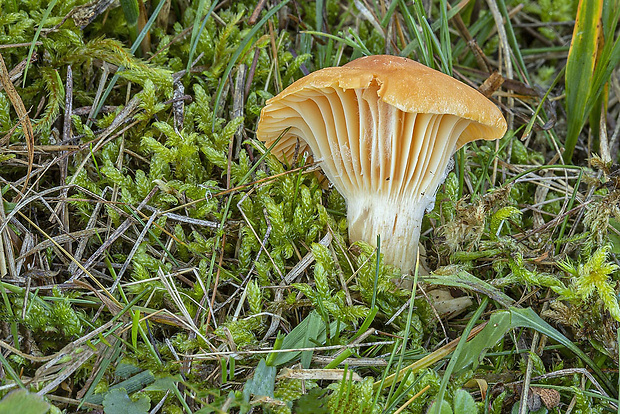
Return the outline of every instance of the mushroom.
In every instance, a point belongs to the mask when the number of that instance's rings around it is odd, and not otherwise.
[[[494,140],[502,137],[506,131],[506,122],[498,108],[478,91],[446,75],[407,58],[381,55],[359,58],[341,67],[324,68],[303,77],[269,100],[262,110],[256,133],[258,139],[269,147],[277,141],[271,152],[281,160],[291,162],[296,151],[310,151],[314,160],[320,161],[324,173],[346,200],[350,242],[361,240],[376,246],[377,234],[381,239],[381,249],[385,262],[400,267],[403,272],[413,271],[424,212],[432,207],[437,190],[451,168],[453,153],[468,142],[478,139]]]

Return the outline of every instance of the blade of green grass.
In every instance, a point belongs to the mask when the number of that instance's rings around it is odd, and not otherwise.
[[[217,1],[213,1],[209,9],[200,26],[198,26],[205,6],[208,0],[201,0],[196,14],[192,30],[192,34],[190,44],[190,52],[189,52],[186,70],[189,74],[193,60],[199,41],[200,37],[209,18],[215,7],[218,3]]]
[[[435,401],[429,414],[439,414],[439,407],[441,407],[448,384],[448,383],[453,372],[457,367],[457,363],[468,342],[465,340],[469,335],[488,304],[488,298],[485,297],[475,313],[470,319],[466,327],[461,336],[461,338],[443,375],[439,390]]]
[[[336,369],[338,365],[352,355],[353,355],[353,351],[349,348],[347,348],[341,353],[336,356],[333,361],[326,365],[324,369]]]
[[[577,180],[574,186],[573,192],[570,199],[569,203],[567,206],[567,211],[570,211],[573,207],[578,191],[582,179],[583,171],[581,168]],[[569,217],[567,214],[563,221],[557,240],[555,253],[558,254],[560,253],[560,246],[568,223]]]
[[[454,50],[449,38],[449,29],[448,22],[463,9],[455,6],[450,10],[445,10],[445,15],[429,24],[424,8],[417,1],[414,10],[417,20],[416,24],[409,9],[403,0],[400,0],[398,5],[402,16],[409,30],[414,34],[409,36],[413,38],[400,52],[400,56],[406,57],[415,52],[418,54],[418,59],[427,66],[434,67],[433,54],[434,50],[440,56],[442,63],[442,70],[446,73],[452,74],[452,57],[454,54]],[[418,28],[421,27],[425,39],[423,40]],[[440,31],[441,40],[433,33]]]
[[[41,21],[30,46],[28,54],[26,61],[26,65],[24,69],[23,80],[22,87],[25,87],[29,65],[38,39],[42,30],[44,24],[52,10],[57,2],[57,0],[52,0],[43,14]]]
[[[373,294],[371,302],[371,309],[374,310],[376,309],[376,297],[377,293],[378,281],[380,270],[380,265],[381,261],[380,258],[381,244],[381,240],[380,235],[377,235],[376,259],[375,276],[373,284]]]
[[[425,48],[430,59],[428,67],[436,68],[436,66],[433,57],[434,51],[438,52],[441,63],[445,62],[445,58],[441,49],[442,48],[435,48],[435,44],[439,44],[427,18],[426,13],[421,2],[418,1],[414,3],[414,12],[418,25],[421,27],[423,36],[423,42],[421,48]]]
[[[120,1],[127,25],[129,31],[130,37],[134,42],[137,37],[138,33],[137,31],[138,27],[139,13],[140,15],[139,6],[137,0],[120,0]]]
[[[21,380],[19,375],[17,373],[9,363],[1,352],[0,353],[0,365],[1,363],[3,368],[6,372],[8,377],[14,381],[20,388],[25,390],[27,389],[26,387]]]
[[[316,0],[315,5],[315,21],[316,25],[315,27],[317,32],[322,32],[323,28],[323,15],[324,1],[322,0]]]
[[[440,0],[440,46],[442,53],[446,60],[446,64],[445,73],[452,75],[452,46],[450,38],[448,15],[447,6],[447,0]]]
[[[385,385],[385,382],[389,380],[389,376],[388,374],[391,370],[392,364],[396,356],[398,348],[394,345],[392,352],[390,353],[390,357],[381,377],[381,380],[374,384],[373,387],[375,394],[373,401],[372,408],[376,407]],[[406,373],[407,377],[410,373]],[[390,383],[386,385],[391,385],[391,383]]]
[[[120,354],[122,342],[120,341],[116,341],[112,354],[111,358],[104,358],[98,368],[99,369],[87,392],[82,399],[77,409],[79,410],[83,404],[89,400],[93,394],[97,386],[103,377],[109,365],[113,362],[117,360]]]
[[[324,37],[333,40],[340,42],[367,56],[372,54],[366,47],[362,42],[357,43],[349,37],[343,37],[326,33],[314,31],[302,31],[301,33]]]
[[[409,301],[409,306],[404,337],[401,349],[402,349],[396,368],[396,376],[401,371],[403,364],[408,338],[409,340],[410,329],[412,325],[413,311],[415,307],[415,296],[419,274],[419,252],[418,252],[414,274],[413,284]],[[395,389],[396,383],[394,382],[391,386],[387,397],[387,401],[392,401],[395,399],[401,399],[398,395]],[[405,376],[408,376],[411,371],[407,371]],[[398,389],[401,389],[400,384]]]
[[[410,31],[414,33],[415,37],[415,41],[413,41],[402,50],[401,55],[403,56],[407,56],[414,51],[418,51],[418,59],[427,66],[432,67],[432,51],[430,51],[426,48],[420,46],[425,44],[414,20],[414,19],[404,1],[405,0],[400,0],[399,5],[402,15]]]
[[[536,330],[540,333],[545,335],[562,344],[586,363],[604,385],[609,393],[616,398],[618,397],[618,391],[612,382],[610,376],[605,374],[597,364],[576,345],[562,334],[546,322],[530,308],[525,309],[512,307],[510,310],[512,328],[524,327]]]
[[[133,43],[131,49],[131,53],[134,54],[144,38],[149,31],[151,27],[155,22],[166,1],[161,0],[157,6],[157,7],[136,39]],[[115,85],[119,77],[119,73],[123,68],[121,65],[117,70],[100,99],[94,112],[92,117],[93,119],[96,117],[103,106],[105,101],[111,92]],[[87,125],[89,125],[91,121],[88,121]]]
[[[580,133],[584,125],[588,110],[587,104],[590,100],[590,91],[595,67],[598,48],[598,42],[601,31],[600,23],[603,9],[603,0],[580,0],[577,13],[575,25],[566,67],[565,85],[566,89],[567,129],[563,158],[566,163],[571,162],[574,150]]]
[[[18,332],[17,319],[14,314],[10,299],[9,299],[5,289],[3,285],[0,285],[0,292],[2,296],[4,303],[6,311],[11,321],[11,333],[13,337],[13,342],[15,347],[19,349],[19,337]]]
[[[527,125],[522,135],[521,140],[524,141],[528,138],[532,130],[537,118],[543,107],[544,103],[547,99],[550,93],[555,87],[565,72],[565,67],[563,67],[556,76],[544,95],[541,99],[533,115]]]
[[[392,0],[385,15],[382,19],[380,23],[383,28],[387,27],[388,23],[392,17],[393,14],[399,4],[399,0]]]
[[[246,35],[230,58],[227,66],[221,77],[215,96],[215,102],[213,111],[215,115],[218,111],[219,105],[224,86],[228,79],[229,75],[240,56],[253,39],[255,35],[259,32],[269,19],[291,0],[283,0],[268,11],[265,15]],[[215,127],[216,117],[214,116],[212,122],[212,129]]]

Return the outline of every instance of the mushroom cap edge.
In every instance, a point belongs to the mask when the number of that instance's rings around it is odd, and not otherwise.
[[[507,130],[507,124],[501,112],[496,105],[475,89],[451,77],[408,58],[388,55],[375,55],[356,59],[340,67],[330,67],[318,70],[296,81],[276,96],[268,100],[261,112],[262,121],[265,113],[286,105],[287,98],[299,92],[313,90],[320,94],[320,90],[338,87],[343,90],[367,88],[375,81],[379,85],[378,94],[383,101],[405,112],[414,113],[451,114],[472,121],[456,144],[458,148],[471,141],[478,139],[493,140],[501,138]],[[260,139],[261,122],[256,132]]]

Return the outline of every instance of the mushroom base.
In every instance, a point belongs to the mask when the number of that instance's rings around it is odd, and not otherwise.
[[[368,195],[367,197],[348,199],[348,210],[347,214],[349,227],[349,237],[351,242],[363,241],[376,247],[377,235],[380,236],[381,252],[384,256],[384,261],[400,268],[403,273],[413,273],[415,268],[418,245],[423,216],[428,205],[432,203],[434,198],[409,203],[397,202],[379,197]]]

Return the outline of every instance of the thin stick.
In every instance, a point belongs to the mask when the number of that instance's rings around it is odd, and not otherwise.
[[[248,24],[253,25],[257,22],[259,16],[266,3],[266,0],[259,0],[259,1],[252,14],[248,20]]]
[[[218,263],[218,267],[216,273],[216,277],[214,283],[213,290],[206,322],[205,326],[209,329],[210,318],[211,320],[213,306],[215,302],[215,297],[217,293],[218,284],[219,284],[220,271],[222,267],[223,258],[225,249],[226,241],[226,234],[223,234],[222,239],[221,252]]]

